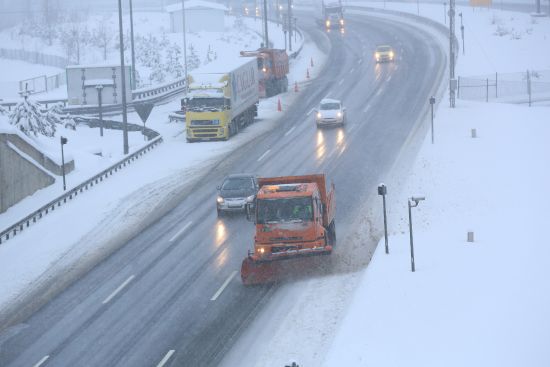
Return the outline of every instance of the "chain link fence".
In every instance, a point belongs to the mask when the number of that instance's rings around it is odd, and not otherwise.
[[[467,77],[458,77],[458,92],[457,97],[460,99],[493,102],[516,103],[527,103],[530,105],[536,102],[545,102],[550,101],[550,70],[540,70],[538,71],[528,70],[524,72],[508,73],[497,73],[490,75]]]

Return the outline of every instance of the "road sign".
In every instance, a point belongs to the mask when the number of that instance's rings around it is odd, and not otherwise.
[[[155,104],[151,103],[138,103],[140,104],[135,104],[134,107],[139,116],[144,124],[150,115],[151,112]]]

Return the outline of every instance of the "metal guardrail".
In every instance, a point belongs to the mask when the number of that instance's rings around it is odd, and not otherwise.
[[[15,236],[41,219],[50,212],[52,212],[57,208],[71,200],[90,188],[106,179],[113,174],[151,150],[159,144],[163,142],[163,138],[157,132],[157,137],[145,146],[137,151],[129,155],[125,158],[104,170],[98,174],[80,184],[59,197],[48,203],[16,223],[5,229],[0,232],[0,244],[7,241]]]

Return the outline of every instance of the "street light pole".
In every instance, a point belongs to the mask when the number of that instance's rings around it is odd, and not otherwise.
[[[431,143],[434,144],[434,109],[435,99],[432,95],[432,97],[430,97],[429,102],[431,106]]]
[[[63,189],[65,192],[66,188],[65,169],[64,156],[64,151],[63,147],[68,141],[68,139],[62,136],[60,138],[61,147],[62,161],[62,166],[63,184]]]
[[[410,241],[411,263],[411,271],[415,273],[415,262],[414,253],[413,238],[412,221],[412,217],[411,208],[418,206],[419,202],[425,200],[425,198],[423,197],[411,197],[408,201],[408,209],[409,221]]]
[[[131,45],[132,67],[132,82],[131,84],[132,90],[136,89],[136,76],[135,61],[134,40],[133,18],[133,9],[132,0],[129,0],[130,12],[130,23],[131,41]]]
[[[292,51],[292,28],[291,24],[292,14],[292,3],[291,5],[292,0],[288,0],[288,12],[287,10],[288,16],[288,26],[289,44],[289,51]]]
[[[125,71],[124,52],[123,33],[122,22],[122,7],[121,0],[118,0],[119,22],[119,35],[120,57],[121,71],[122,93],[122,99],[123,121],[123,150],[125,155],[129,153],[128,140],[127,114],[126,88],[126,78]]]
[[[185,101],[187,101],[188,89],[188,68],[187,57],[186,36],[186,28],[185,7],[185,0],[182,0],[182,15],[183,27],[182,31],[183,35],[183,48],[184,62],[185,74],[184,72],[185,78]]]
[[[264,9],[263,13],[264,24],[265,42],[264,47],[269,48],[268,26],[268,21],[267,4],[267,0],[264,0],[263,4]]]
[[[103,126],[102,107],[102,93],[103,85],[96,85],[95,88],[97,89],[98,95],[98,105],[99,111],[100,129],[100,136],[103,137]]]
[[[385,197],[387,193],[387,189],[385,185],[386,184],[381,183],[378,187],[378,195],[381,195],[383,200],[383,211],[384,225],[385,245],[385,254],[389,254],[388,238],[387,227],[387,222],[386,205],[386,201]]]

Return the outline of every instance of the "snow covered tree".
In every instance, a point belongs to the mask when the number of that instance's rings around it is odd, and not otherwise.
[[[91,33],[91,43],[95,46],[102,49],[103,53],[103,60],[107,60],[107,54],[112,42],[114,38],[114,34],[108,28],[106,22],[108,21],[104,18]]]
[[[51,122],[42,114],[39,104],[29,99],[28,96],[24,96],[23,101],[19,102],[9,116],[9,123],[13,125],[24,133],[29,136],[32,132],[36,136],[39,134],[49,137],[53,137],[55,134],[55,124]]]
[[[208,45],[208,48],[204,62],[205,65],[215,60],[215,54],[211,47],[211,45]]]
[[[62,109],[63,105],[60,103],[56,103],[51,106],[46,112],[44,116],[48,122],[49,121],[52,124],[58,124],[62,125],[64,124],[63,117],[62,118],[63,113]]]
[[[188,55],[187,66],[189,70],[193,70],[198,68],[201,65],[200,60],[197,55],[194,47],[191,43],[188,47]]]
[[[173,78],[178,78],[182,76],[184,72],[181,48],[176,44],[171,44],[168,48],[166,52],[166,57],[165,61],[166,67],[166,72]]]
[[[151,83],[151,84],[156,83],[163,83],[165,80],[165,71],[164,67],[161,63],[157,63],[159,64],[154,65],[151,74],[149,75],[149,79]]]
[[[160,63],[160,48],[158,40],[151,33],[146,37],[142,37],[140,36],[136,38],[136,57],[138,62],[144,66],[151,68]]]

